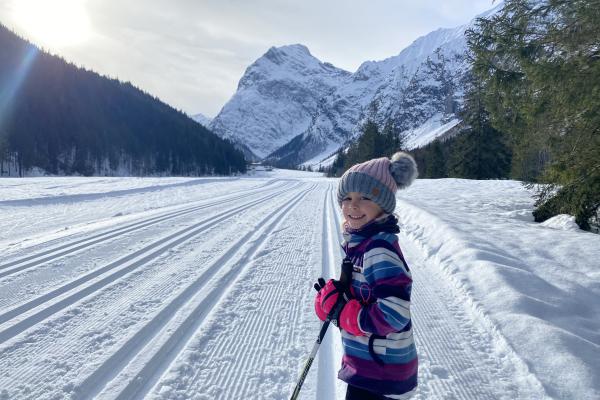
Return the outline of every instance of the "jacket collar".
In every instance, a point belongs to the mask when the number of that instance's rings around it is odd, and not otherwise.
[[[347,244],[361,242],[365,239],[379,233],[385,232],[386,233],[399,233],[398,219],[392,214],[384,214],[383,216],[372,221],[357,229],[353,229],[345,224],[344,227],[344,231],[343,235],[345,240],[344,245],[345,249]]]

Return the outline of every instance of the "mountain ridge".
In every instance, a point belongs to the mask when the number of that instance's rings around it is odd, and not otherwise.
[[[456,112],[462,102],[462,87],[468,69],[465,31],[473,25],[476,18],[496,12],[503,4],[499,4],[492,9],[473,18],[469,23],[452,28],[439,28],[418,38],[396,55],[377,61],[365,61],[352,73],[317,60],[303,44],[272,47],[247,68],[238,85],[238,90],[211,122],[210,127],[213,132],[245,147],[256,158],[281,166],[294,166],[329,156],[334,147],[339,148],[360,134],[361,126],[369,119],[383,125],[391,122],[398,134],[418,131],[419,126],[434,119],[442,126],[456,118]]]

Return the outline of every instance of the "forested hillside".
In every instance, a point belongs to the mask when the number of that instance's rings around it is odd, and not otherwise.
[[[76,66],[38,49],[0,24],[0,176],[19,176],[35,173],[97,175],[186,175],[227,174],[245,170],[245,161],[242,154],[227,141],[218,137],[184,114],[128,83],[101,76],[96,73]]]

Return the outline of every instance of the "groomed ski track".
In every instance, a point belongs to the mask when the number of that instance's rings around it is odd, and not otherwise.
[[[212,198],[204,197],[138,214],[123,223],[56,238],[4,254],[0,259],[0,399],[288,399],[320,326],[313,313],[314,281],[318,276],[331,277],[339,275],[341,220],[335,198],[336,180],[305,179],[265,180],[253,187]],[[399,240],[414,277],[413,314],[421,366],[418,399],[538,399],[547,398],[540,384],[492,325],[441,270],[420,240],[420,226],[407,223],[403,227]],[[336,378],[341,352],[338,329],[332,326],[301,392],[301,399],[343,399],[345,388]],[[116,195],[128,195],[122,189]]]

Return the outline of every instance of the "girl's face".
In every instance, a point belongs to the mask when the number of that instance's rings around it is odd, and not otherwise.
[[[349,192],[342,201],[342,213],[346,221],[352,229],[358,229],[383,214],[383,209],[371,200],[358,192]]]

